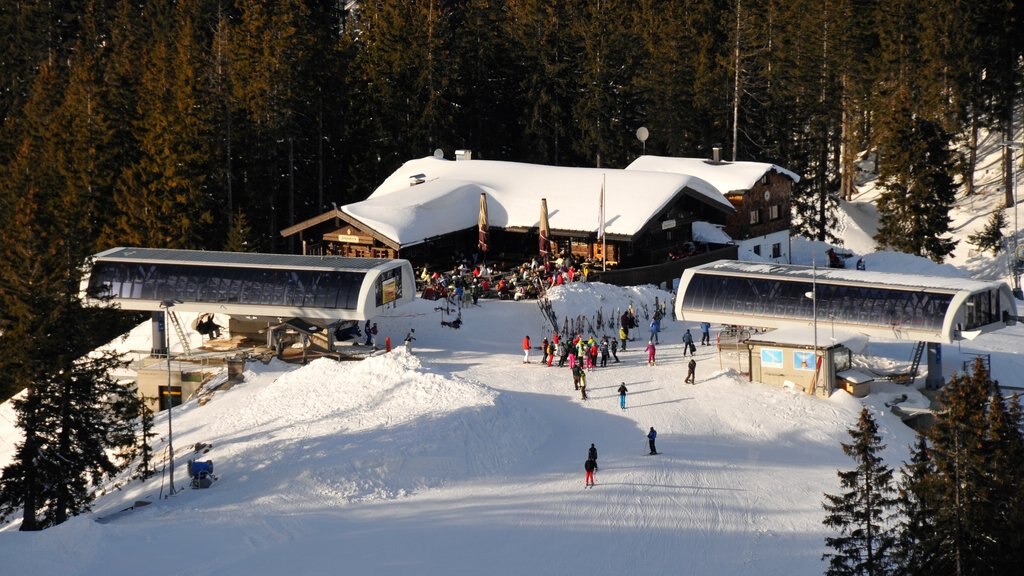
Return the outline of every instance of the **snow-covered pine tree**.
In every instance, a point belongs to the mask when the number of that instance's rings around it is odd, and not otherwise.
[[[823,523],[828,527],[838,531],[840,535],[825,537],[826,545],[835,551],[822,556],[829,561],[828,576],[862,575],[883,576],[895,573],[893,559],[895,533],[892,522],[892,511],[895,506],[895,489],[893,485],[893,470],[885,464],[880,454],[884,447],[875,421],[866,407],[862,410],[856,426],[849,430],[852,442],[842,444],[843,450],[857,464],[853,470],[838,472],[841,487],[848,490],[840,495],[825,494],[826,501],[823,505],[827,513]]]

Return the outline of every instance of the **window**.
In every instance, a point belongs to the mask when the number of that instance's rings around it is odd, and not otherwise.
[[[759,210],[754,209],[750,211],[750,224],[752,225],[759,224],[760,220]]]
[[[773,258],[780,258],[782,254],[781,247],[781,243],[775,243],[772,245],[771,256]]]
[[[761,246],[759,245],[755,245],[753,248],[754,255],[755,254],[759,256],[761,255]]]
[[[781,210],[779,205],[776,204],[769,207],[769,220],[778,220],[781,216]]]

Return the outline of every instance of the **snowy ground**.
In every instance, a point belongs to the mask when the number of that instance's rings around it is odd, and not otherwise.
[[[569,370],[522,363],[521,340],[528,333],[536,346],[547,332],[536,304],[489,301],[465,310],[460,331],[442,327],[435,302],[419,301],[377,321],[382,334],[397,344],[411,327],[418,334],[413,357],[399,349],[359,362],[315,361],[306,366],[248,363],[244,383],[217,394],[204,407],[191,400],[173,411],[177,494],[166,499],[168,474],[114,488],[96,502],[94,512],[40,533],[19,533],[15,522],[0,529],[0,553],[5,573],[63,576],[159,574],[206,575],[302,574],[446,575],[679,574],[817,575],[824,572],[821,493],[839,491],[835,470],[851,466],[840,448],[863,403],[876,415],[893,467],[905,460],[914,435],[884,404],[906,393],[905,407],[927,405],[915,388],[878,384],[864,400],[839,391],[827,400],[744,380],[712,347],[698,348],[697,385],[685,385],[680,335],[694,324],[665,320],[655,368],[645,364],[646,330],[611,367],[594,370],[589,378],[590,401],[582,402],[573,390]],[[904,255],[877,252],[871,237],[877,222],[872,183],[866,180],[855,202],[843,203],[840,227],[845,249],[864,256],[869,270],[1005,279],[1005,266],[963,243],[946,266]],[[643,309],[672,295],[650,288],[621,289],[597,284],[564,286],[551,294],[558,317],[613,315],[633,302],[646,326]],[[947,377],[978,354],[991,354],[993,375],[1003,383],[1020,386],[1024,367],[1024,327],[1016,326],[942,350]],[[991,177],[954,213],[955,234],[962,239],[982,225],[1002,197]],[[886,370],[909,365],[912,343],[872,341],[858,365]],[[208,490],[183,489],[188,459],[212,460],[219,480]],[[0,405],[0,466],[7,462],[18,437],[10,404]],[[826,245],[794,239],[794,263],[823,263]],[[596,488],[583,489],[583,462],[592,441],[600,453]],[[149,326],[141,326],[120,348],[145,351]],[[659,456],[648,456],[645,434],[650,426],[657,428]],[[620,411],[615,391],[621,381],[629,387],[628,410]],[[152,504],[115,516],[138,500]],[[984,176],[992,160],[984,154],[978,171]],[[208,453],[193,453],[196,443],[213,444]],[[166,414],[160,414],[155,430],[167,431]]]
[[[217,394],[203,407],[191,400],[173,412],[177,487],[184,486],[187,459],[213,460],[219,480],[208,490],[186,489],[167,499],[167,476],[132,483],[99,499],[93,512],[41,533],[19,533],[12,524],[0,533],[0,550],[6,571],[43,575],[212,574],[491,574],[644,573],[796,575],[823,573],[822,492],[838,490],[835,471],[850,464],[839,449],[863,402],[840,391],[826,400],[743,380],[733,369],[721,370],[713,347],[699,348],[697,385],[684,385],[680,337],[687,323],[666,321],[656,367],[647,367],[639,340],[610,367],[591,372],[588,402],[575,395],[568,369],[522,363],[520,340],[528,333],[537,344],[545,334],[537,304],[490,301],[463,311],[463,329],[442,328],[434,302],[418,301],[377,322],[394,343],[413,327],[418,335],[413,357],[400,348],[361,362],[315,361],[306,366],[248,363],[244,383]],[[671,295],[651,288],[621,289],[598,284],[568,286],[552,294],[559,317],[649,305]],[[996,377],[1024,372],[1024,330],[1016,326],[1000,335],[980,338],[962,350],[946,346],[945,362],[950,372],[973,351],[992,353]],[[864,399],[880,421],[890,463],[899,465],[914,434],[883,406],[899,394],[910,393],[907,404],[924,404],[915,390],[888,384]],[[896,365],[909,360],[911,344],[874,342],[867,361]],[[583,489],[583,460],[592,441],[600,452],[596,488]],[[96,522],[140,500],[154,503],[104,523]],[[647,456],[646,430],[657,428],[659,456]],[[620,411],[615,390],[622,381],[630,388],[628,410]],[[194,454],[191,447],[200,442],[214,445],[207,454]],[[166,431],[165,415],[158,416],[157,431]]]

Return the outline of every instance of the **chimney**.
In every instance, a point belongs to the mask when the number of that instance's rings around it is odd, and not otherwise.
[[[721,148],[718,146],[714,146],[712,149],[712,162],[716,164],[721,163]]]
[[[467,149],[461,149],[455,151],[455,157],[457,161],[467,160],[471,160],[472,156],[472,151]]]

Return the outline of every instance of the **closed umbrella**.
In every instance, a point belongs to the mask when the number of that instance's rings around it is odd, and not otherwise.
[[[546,198],[542,198],[541,203],[540,225],[539,234],[539,250],[541,258],[546,262],[549,256],[550,244],[550,238],[547,203],[546,202]]]
[[[478,247],[481,253],[486,253],[488,250],[489,239],[488,224],[488,214],[486,193],[481,192],[480,197],[480,207],[478,225],[479,230],[478,243]]]

